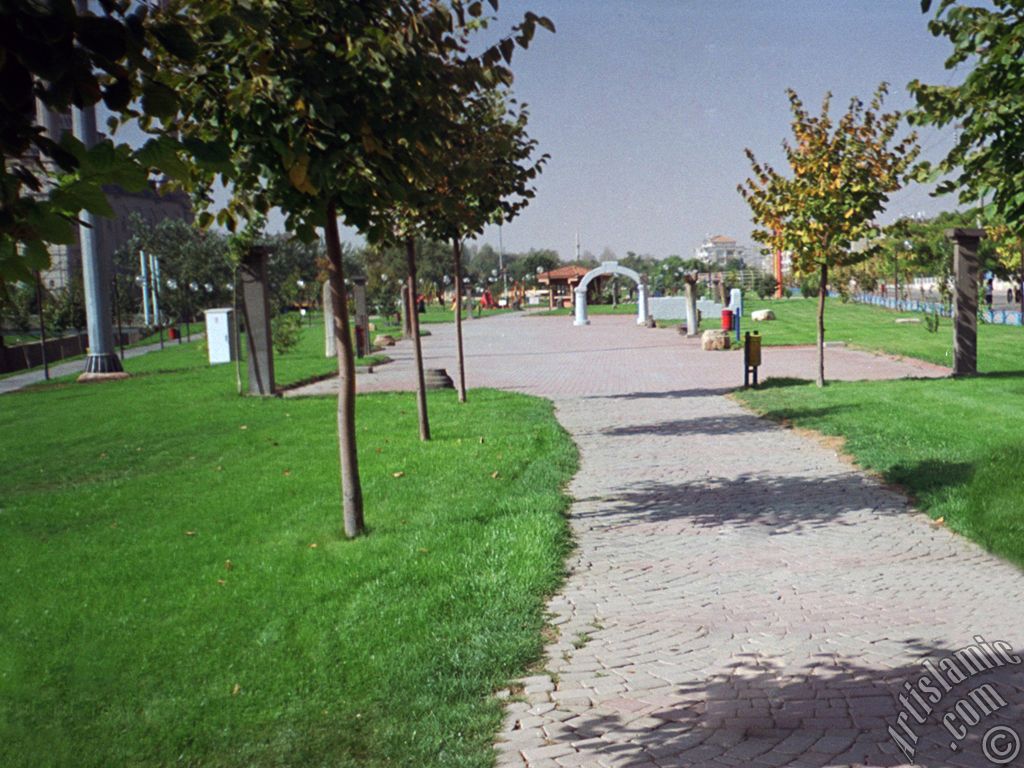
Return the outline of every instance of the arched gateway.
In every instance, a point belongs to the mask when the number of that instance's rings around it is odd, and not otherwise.
[[[637,324],[646,324],[648,313],[646,279],[633,270],[619,265],[618,262],[603,262],[600,266],[592,270],[585,275],[575,289],[575,316],[574,325],[580,326],[589,324],[587,313],[587,287],[595,278],[609,274],[616,274],[631,278],[637,285],[638,312]]]

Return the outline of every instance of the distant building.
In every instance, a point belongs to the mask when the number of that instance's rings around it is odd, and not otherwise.
[[[723,235],[716,235],[706,239],[695,251],[695,258],[713,265],[723,265],[727,260],[742,259],[748,267],[761,266],[761,255],[756,251],[748,246],[740,246],[736,240]]]
[[[128,241],[132,234],[130,223],[132,213],[138,214],[148,226],[152,227],[168,217],[193,222],[193,212],[189,196],[181,192],[162,194],[151,188],[138,193],[131,193],[115,185],[103,187],[108,200],[115,213],[114,218],[95,217],[96,239],[99,252],[109,258]],[[43,284],[49,290],[64,290],[69,286],[72,276],[81,269],[80,247],[76,243],[71,245],[51,245],[49,249],[51,262],[50,268],[41,273]],[[63,133],[72,131],[72,119],[70,111],[62,113],[51,112],[37,102],[37,121],[56,142]]]
[[[147,226],[153,227],[164,219],[179,219],[190,222],[194,219],[189,196],[181,192],[161,194],[154,190],[147,190],[137,193],[128,192],[117,186],[106,186],[104,190],[108,200],[115,213],[115,218],[94,217],[97,245],[99,252],[109,258],[132,237],[131,220],[133,214],[137,214]],[[44,286],[51,290],[65,290],[73,277],[81,268],[80,246],[76,243],[72,245],[55,245],[50,247],[51,267],[41,274]]]

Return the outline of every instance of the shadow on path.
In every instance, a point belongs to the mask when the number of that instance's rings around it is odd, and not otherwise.
[[[990,755],[1009,756],[1013,741],[1024,720],[1024,673],[1013,650],[1006,651],[1016,664],[976,644],[972,650],[954,655],[954,649],[913,639],[888,642],[884,652],[900,657],[874,664],[830,651],[824,638],[821,653],[808,658],[803,667],[786,669],[779,660],[755,654],[738,655],[725,669],[706,678],[697,675],[665,689],[632,691],[598,702],[598,706],[568,721],[571,727],[550,742],[568,746],[583,741],[582,750],[596,759],[615,759],[614,765],[635,768],[654,764],[677,766],[849,766],[893,766],[911,763],[921,766],[991,766]],[[929,658],[934,667],[954,665],[969,672],[959,683],[955,674],[942,672],[942,683],[923,664]],[[628,678],[630,668],[613,671]],[[1001,637],[985,639],[989,647]],[[972,668],[961,659],[974,659]]]

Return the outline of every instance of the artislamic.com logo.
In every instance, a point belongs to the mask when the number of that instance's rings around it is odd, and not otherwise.
[[[973,637],[975,642],[936,660],[928,659],[921,664],[925,672],[914,681],[906,681],[898,698],[901,708],[895,723],[888,727],[888,733],[910,761],[914,759],[919,738],[916,728],[927,725],[930,717],[939,722],[948,734],[950,751],[958,751],[972,729],[1008,705],[992,683],[981,683],[963,692],[953,690],[975,677],[998,667],[1022,664],[1021,657],[1013,653],[1011,645],[1003,641],[987,642],[981,635]],[[981,747],[986,759],[996,765],[1007,765],[1019,755],[1021,746],[1020,735],[1007,725],[993,725],[987,729],[981,740]]]

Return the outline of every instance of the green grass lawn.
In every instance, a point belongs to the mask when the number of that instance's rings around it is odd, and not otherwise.
[[[941,318],[939,330],[933,334],[927,331],[922,314],[897,312],[872,306],[850,303],[845,304],[837,299],[828,299],[825,311],[826,342],[842,342],[864,349],[917,358],[941,365],[952,366],[952,325],[950,318]],[[770,301],[748,300],[744,308],[745,317],[742,331],[757,330],[762,336],[764,346],[816,344],[816,299],[794,298]],[[982,371],[1024,370],[1024,328],[984,324],[978,329],[978,367]],[[750,311],[771,308],[778,318],[774,321],[754,323],[749,320]],[[921,318],[921,324],[896,324],[896,318]]]
[[[419,443],[413,394],[364,395],[359,398],[358,431],[369,536],[351,542],[342,538],[334,399],[238,398],[231,364],[210,368],[198,343],[126,361],[132,379],[100,385],[52,384],[0,397],[0,457],[6,474],[0,508],[0,758],[2,766],[487,766],[502,710],[490,695],[540,656],[544,598],[560,581],[568,542],[563,487],[576,467],[576,451],[544,400],[492,391],[474,391],[461,407],[451,391],[430,394],[433,442]],[[281,379],[306,375],[314,363],[285,355],[277,364]]]
[[[738,399],[767,417],[844,438],[846,450],[858,464],[905,488],[922,508],[954,530],[1024,566],[1024,476],[1018,470],[1024,463],[1024,328],[982,324],[978,337],[979,376],[963,379],[915,380],[868,382],[831,382],[824,390],[804,382],[771,379],[762,389],[737,392]],[[952,341],[951,321],[943,319],[939,333],[929,333],[922,325],[897,325],[893,319],[907,314],[831,300],[826,308],[826,339],[844,341],[856,347],[914,357],[948,366]],[[746,309],[773,308],[779,320],[754,325],[764,336],[765,344],[813,344],[816,301],[793,299],[769,302],[751,302]]]
[[[845,449],[858,464],[905,488],[925,511],[935,517],[943,517],[947,526],[1020,565],[1024,565],[1024,477],[1020,470],[1024,463],[1024,369],[1014,373],[996,373],[967,379],[905,380],[878,382],[837,382],[820,389],[810,383],[770,380],[765,388],[736,393],[742,402],[770,418],[845,438]]]

